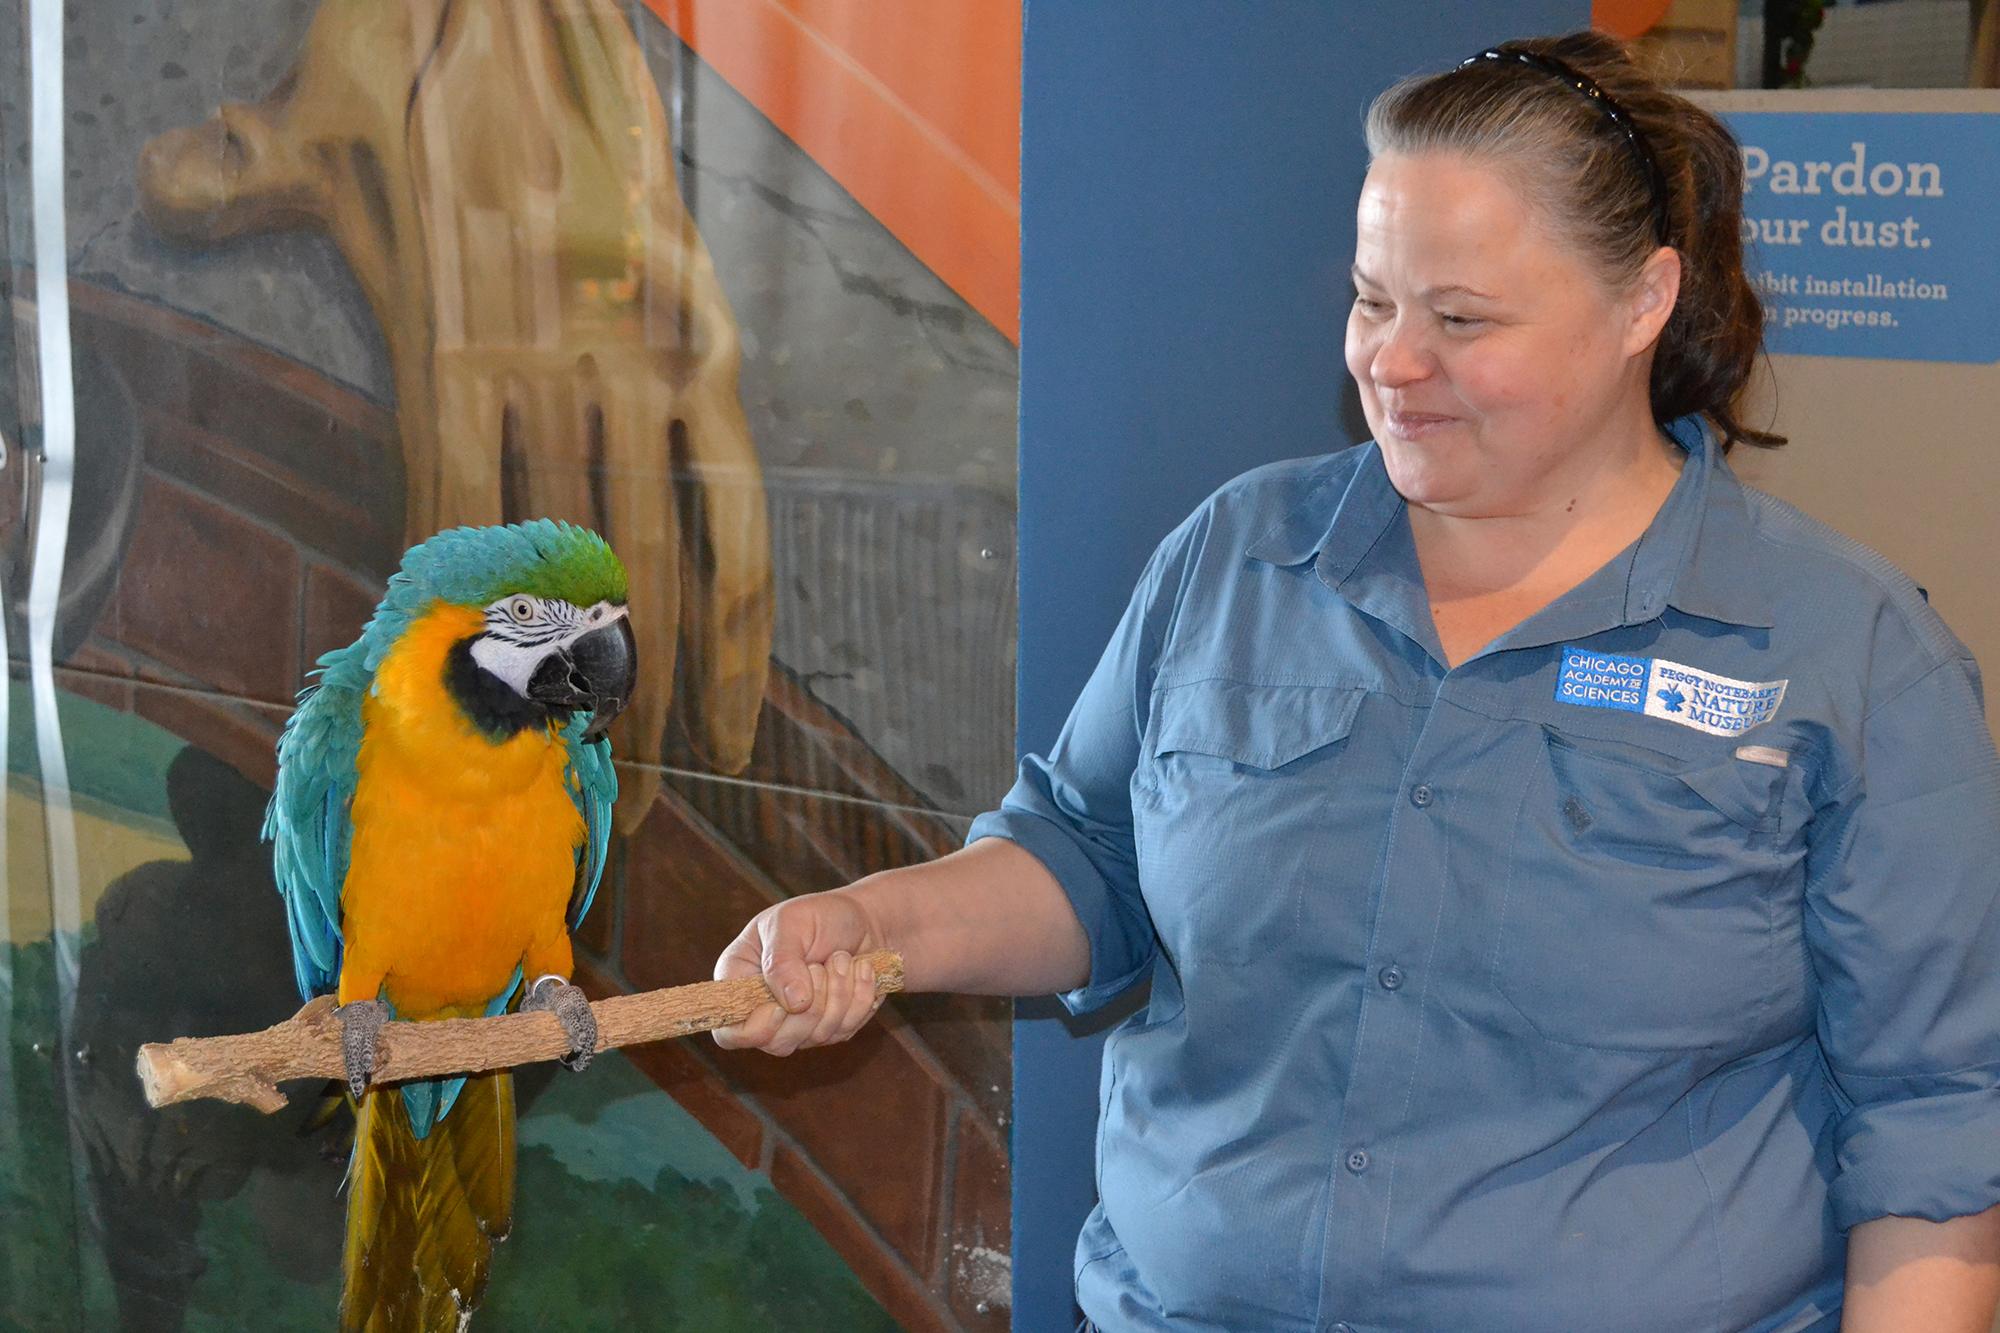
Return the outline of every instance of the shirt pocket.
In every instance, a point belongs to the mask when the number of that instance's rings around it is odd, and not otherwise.
[[[1151,739],[1133,782],[1134,825],[1141,885],[1158,934],[1176,960],[1246,962],[1270,957],[1297,938],[1303,892],[1325,873],[1333,848],[1328,805],[1337,798],[1340,761],[1366,692],[1363,688],[1304,685],[1256,685],[1210,679],[1165,688],[1157,693]]]
[[[1760,1029],[1781,984],[1777,946],[1779,896],[1803,849],[1799,829],[1807,812],[1794,767],[1745,759],[1728,750],[1687,760],[1629,744],[1576,735],[1544,726],[1543,769],[1530,778],[1514,833],[1494,964],[1497,987],[1522,1017],[1547,1038],[1580,1045],[1619,1049],[1672,1050],[1734,1045]]]

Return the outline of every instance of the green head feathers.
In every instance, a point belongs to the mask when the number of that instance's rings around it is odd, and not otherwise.
[[[557,599],[585,608],[604,600],[621,605],[628,599],[627,573],[603,538],[587,529],[546,518],[516,524],[448,529],[409,549],[361,639],[358,665],[371,672],[414,619],[436,602],[482,607],[516,592]],[[321,660],[331,671],[344,650]]]
[[[407,580],[424,600],[483,606],[515,592],[560,599],[585,608],[603,600],[621,604],[627,600],[627,577],[622,565],[602,538],[588,529],[541,518],[518,524],[478,528],[464,527],[444,531],[407,551],[398,578]]]

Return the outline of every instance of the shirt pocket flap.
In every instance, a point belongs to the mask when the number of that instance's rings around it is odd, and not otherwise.
[[[1276,769],[1349,735],[1366,690],[1355,687],[1250,684],[1208,679],[1163,689],[1159,704],[1159,722],[1152,751],[1154,758],[1176,752],[1203,754],[1262,769]]]
[[[1744,828],[1754,832],[1769,833],[1778,829],[1788,774],[1787,769],[1732,756],[1691,766],[1676,776],[1700,798]]]
[[[1601,785],[1623,794],[1623,803],[1642,808],[1644,790],[1637,783],[1665,784],[1670,792],[1675,783],[1746,831],[1764,833],[1777,828],[1788,769],[1737,757],[1681,759],[1634,745],[1594,738],[1583,738],[1545,726],[1544,730],[1559,779],[1572,791]],[[1623,772],[1625,779],[1606,777]]]

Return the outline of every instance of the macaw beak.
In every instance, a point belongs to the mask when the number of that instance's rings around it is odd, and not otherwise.
[[[554,710],[592,714],[582,737],[588,742],[600,739],[630,700],[636,680],[636,643],[627,618],[621,616],[616,622],[586,634],[544,659],[530,679],[528,697]]]

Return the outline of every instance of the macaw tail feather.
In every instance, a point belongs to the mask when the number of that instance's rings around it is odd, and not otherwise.
[[[468,1078],[452,1110],[423,1138],[415,1137],[400,1089],[370,1089],[359,1109],[348,1206],[340,1326],[345,1333],[423,1333],[460,1329],[485,1292],[493,1243],[505,1238],[511,1224],[515,1170],[515,1115],[512,1076],[503,1072]]]

